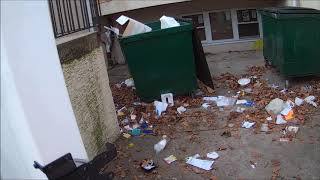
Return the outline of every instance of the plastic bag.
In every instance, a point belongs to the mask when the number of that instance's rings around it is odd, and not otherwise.
[[[174,27],[180,26],[180,23],[175,20],[174,18],[165,16],[162,16],[160,19],[161,25],[161,29],[169,28]]]

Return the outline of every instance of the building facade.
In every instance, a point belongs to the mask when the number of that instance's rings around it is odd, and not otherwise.
[[[277,6],[281,5],[282,1],[276,0],[270,0],[266,1],[262,0],[239,0],[235,1],[231,0],[220,1],[216,0],[193,0],[183,2],[140,8],[124,11],[119,8],[121,12],[109,14],[105,11],[103,11],[103,6],[101,6],[103,18],[102,19],[102,23],[108,24],[110,21],[114,21],[118,17],[123,14],[139,21],[144,22],[156,21],[163,15],[192,20],[198,31],[199,36],[201,39],[205,52],[215,53],[219,52],[234,51],[249,50],[254,49],[253,43],[262,38],[262,33],[261,20],[259,14],[257,13],[257,9],[265,7]]]

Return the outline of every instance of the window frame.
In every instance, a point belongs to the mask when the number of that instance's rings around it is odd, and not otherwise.
[[[260,12],[259,14],[257,10],[258,8],[256,7],[249,7],[245,8],[239,8],[223,9],[206,11],[190,13],[182,14],[178,16],[183,19],[183,16],[198,15],[202,14],[204,23],[205,34],[206,40],[201,41],[203,45],[211,45],[218,44],[231,43],[242,42],[255,41],[255,40],[263,38],[263,35],[261,17]],[[211,25],[210,20],[209,13],[216,12],[224,12],[226,11],[230,11],[231,15],[231,19],[233,32],[233,38],[229,39],[217,40],[213,40],[211,29]],[[238,25],[241,24],[250,24],[253,23],[258,23],[259,29],[259,37],[245,38],[241,39],[239,36],[239,32]],[[257,14],[257,21],[243,22],[238,22],[237,11],[240,10],[247,10],[250,9],[255,9]],[[203,27],[202,25],[201,28]]]
[[[256,40],[263,37],[262,32],[261,16],[260,15],[258,12],[257,8],[236,8],[238,9],[234,9],[236,17],[235,16],[237,23],[238,39],[239,41],[248,40]],[[239,32],[238,25],[243,24],[255,24],[258,23],[259,33],[259,35],[254,37],[252,37],[240,38]],[[237,11],[240,10],[248,10],[251,9],[255,9],[256,11],[257,16],[257,20],[256,21],[244,22],[238,22]],[[258,37],[260,38],[257,38]]]
[[[201,40],[201,43],[206,43],[210,42],[208,40],[207,32],[207,28],[206,25],[204,12],[193,12],[195,13],[191,13],[183,14],[179,15],[179,18],[183,19],[187,19],[182,17],[184,16],[188,16],[197,15],[202,15],[203,17],[204,25],[196,28],[204,28],[205,32],[205,36],[206,40]]]

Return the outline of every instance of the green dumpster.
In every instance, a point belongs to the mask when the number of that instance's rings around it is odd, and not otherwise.
[[[120,44],[124,55],[128,64],[130,72],[134,80],[137,94],[142,101],[150,102],[160,98],[162,93],[172,93],[175,95],[180,95],[192,93],[197,87],[192,39],[192,25],[187,22],[179,22],[181,26],[172,28],[162,29],[160,27],[160,21],[147,24],[145,24],[152,28],[151,32],[144,33],[126,37],[120,38]]]
[[[320,11],[315,9],[294,7],[282,7],[278,8],[265,8],[260,11],[262,19],[264,44],[263,53],[266,60],[271,62],[282,74],[288,77],[303,76],[320,74],[320,52],[319,48],[320,42]]]

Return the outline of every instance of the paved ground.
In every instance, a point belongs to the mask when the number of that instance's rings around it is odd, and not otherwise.
[[[229,137],[221,136],[226,127],[228,120],[222,115],[223,113],[215,112],[214,123],[208,128],[207,123],[208,119],[199,116],[198,122],[192,126],[192,134],[183,130],[180,124],[168,124],[167,129],[174,133],[170,136],[171,138],[166,148],[160,154],[156,155],[152,146],[162,138],[159,136],[146,136],[127,139],[121,136],[116,143],[119,151],[119,155],[117,159],[110,164],[109,168],[117,172],[118,177],[115,179],[166,179],[170,180],[179,179],[183,180],[194,179],[271,179],[272,175],[279,174],[278,179],[320,179],[320,110],[318,109],[306,122],[304,125],[300,125],[300,129],[296,137],[291,142],[281,142],[278,140],[281,134],[280,132],[274,132],[270,134],[261,133],[255,134],[253,129],[246,129],[240,128],[231,132],[233,136]],[[248,52],[235,52],[212,55],[208,55],[207,58],[211,73],[214,76],[227,72],[238,75],[244,74],[248,65],[263,65],[264,63],[261,53],[252,51]],[[212,170],[208,172],[204,172],[186,165],[184,158],[198,153],[202,156],[211,151],[215,151],[223,146],[227,149],[218,152],[220,156],[215,162]],[[110,83],[120,82],[129,77],[126,66],[117,66],[109,70]],[[160,166],[156,169],[156,173],[145,173],[138,166],[139,162],[145,158],[151,158]],[[263,76],[271,82],[284,87],[284,79],[274,71],[269,71]],[[177,157],[178,161],[168,165],[162,159],[172,154]],[[297,82],[292,83],[293,86],[300,86],[308,82],[308,79],[298,79]],[[217,89],[217,94],[222,93],[226,93],[226,89]],[[256,168],[250,167],[251,163],[256,163]],[[128,147],[128,143],[133,143],[134,147]]]

